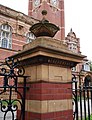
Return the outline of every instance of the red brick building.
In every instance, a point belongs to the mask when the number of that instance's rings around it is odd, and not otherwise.
[[[51,22],[57,24],[55,25],[59,26],[60,30],[56,35],[55,38],[62,40],[66,39],[65,38],[65,33],[64,16],[64,0],[59,1],[47,0],[29,0],[28,14],[29,16],[26,15],[20,12],[14,10],[10,8],[6,7],[2,5],[0,5],[0,52],[1,50],[0,55],[1,56],[0,61],[3,61],[5,58],[14,54],[18,51],[21,50],[23,45],[29,42],[35,38],[33,34],[29,31],[30,26],[42,19],[42,15],[41,13],[43,9],[46,9],[48,13],[47,15],[47,19]]]
[[[23,45],[29,42],[34,39],[34,35],[29,31],[30,26],[39,21],[37,21],[37,20],[22,13],[11,9],[2,5],[0,5],[0,62],[2,62],[5,58],[14,54],[18,51],[21,50]]]
[[[22,13],[14,10],[10,8],[6,7],[2,5],[0,5],[0,65],[5,59],[6,58],[14,54],[15,54],[22,49],[23,45],[28,43],[35,39],[34,35],[29,31],[30,26],[31,26],[35,23],[39,21]],[[0,84],[1,86],[3,82],[3,78],[1,77],[0,77]]]
[[[77,52],[77,54],[81,54],[80,47],[80,38],[77,38],[76,34],[74,33],[72,29],[70,31],[65,38],[65,39],[64,43],[69,47],[67,48],[76,54]],[[86,57],[83,61],[83,63],[78,64],[76,67],[72,68],[72,71],[76,73],[78,73],[82,70],[86,71],[90,71],[90,66],[89,66],[87,58]]]

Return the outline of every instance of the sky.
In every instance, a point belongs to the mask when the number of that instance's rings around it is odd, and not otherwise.
[[[88,59],[92,61],[92,44],[91,46],[92,42],[91,43],[92,39],[92,29],[91,31],[92,27],[92,13],[91,15],[92,7],[92,0],[65,0],[65,35],[66,33],[66,36],[72,27],[73,33],[74,31],[76,35],[79,39],[80,37],[80,47],[82,54],[87,56]],[[28,0],[0,0],[0,4],[4,5],[13,9],[21,12],[27,14],[28,12]]]

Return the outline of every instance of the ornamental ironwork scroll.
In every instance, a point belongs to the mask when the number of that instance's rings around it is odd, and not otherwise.
[[[2,81],[2,84],[0,84],[0,94],[1,98],[0,103],[0,113],[2,113],[2,115],[0,115],[0,117],[3,117],[3,120],[8,120],[6,119],[13,120],[25,120],[25,104],[26,90],[27,86],[26,85],[26,81],[28,76],[24,76],[25,71],[23,67],[18,59],[10,58],[6,58],[4,63],[0,64],[0,81]]]

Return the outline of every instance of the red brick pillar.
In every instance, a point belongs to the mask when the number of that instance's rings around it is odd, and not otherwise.
[[[27,92],[26,101],[26,120],[62,120],[73,120],[72,102],[72,92],[71,88],[72,88],[70,80],[71,80],[70,77],[71,73],[70,72],[69,74],[70,70],[69,68],[64,68],[55,66],[45,65],[37,65],[35,66],[29,67],[26,72],[30,71],[32,81],[29,82],[27,86],[30,86],[30,88]]]
[[[56,83],[52,83],[40,81],[37,83],[30,84],[30,89],[27,94],[27,100],[28,100],[30,105],[29,106],[31,110],[27,111],[26,116],[28,117],[26,117],[27,119],[25,120],[52,120],[50,119],[55,120],[73,120],[73,116],[71,104],[71,90],[68,89],[71,88],[71,84],[64,84]],[[32,107],[34,108],[31,108]]]
[[[51,38],[39,37],[31,43],[28,44],[23,47],[23,51],[22,51],[18,54],[14,56],[20,59],[25,69],[25,75],[30,76],[30,77],[27,81],[27,86],[29,86],[29,88],[26,92],[26,120],[73,120],[72,92],[72,88],[71,77],[72,79],[71,68],[75,66],[76,66],[76,64],[82,61],[85,56],[78,54],[71,53],[67,48],[67,46],[64,46],[61,41],[57,41],[57,40]]]

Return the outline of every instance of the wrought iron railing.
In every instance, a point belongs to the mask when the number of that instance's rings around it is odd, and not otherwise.
[[[2,85],[0,85],[0,94],[1,98],[0,103],[0,111],[1,111],[0,113],[4,113],[1,116],[3,115],[3,120],[7,120],[8,114],[10,114],[11,118],[8,119],[11,120],[25,120],[25,106],[26,90],[27,86],[26,85],[27,76],[24,76],[25,71],[23,67],[19,61],[17,60],[19,59],[8,58],[4,60],[6,61],[0,65],[0,81],[2,81]],[[8,92],[7,96],[4,97],[4,93],[5,94]],[[15,99],[13,96],[14,95],[13,93],[17,94],[16,95]],[[22,84],[20,86],[20,80]],[[15,114],[16,112],[16,116]]]
[[[73,95],[73,120],[92,120],[92,88],[91,84],[89,84],[91,81],[92,83],[92,80],[89,81],[89,79],[88,81],[89,83],[85,84],[85,82],[87,79],[88,78],[84,78],[84,80],[83,82],[81,78],[79,74],[79,76],[76,76],[79,78],[76,78],[76,77],[74,74],[72,79],[73,85],[72,91]]]

